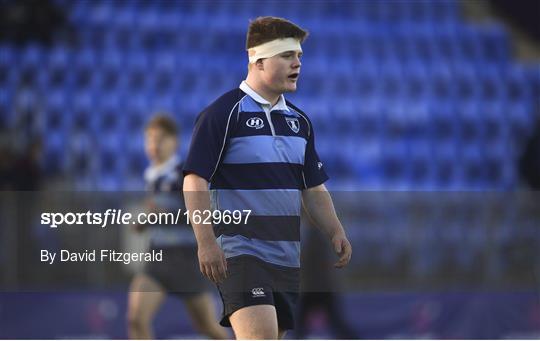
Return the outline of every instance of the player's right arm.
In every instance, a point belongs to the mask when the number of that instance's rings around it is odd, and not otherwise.
[[[224,254],[218,244],[211,224],[205,224],[199,220],[192,219],[194,213],[204,214],[205,210],[211,210],[209,188],[209,184],[218,168],[235,121],[233,115],[239,104],[236,92],[231,92],[223,96],[201,112],[196,121],[188,154],[185,161],[183,170],[184,176],[183,190],[186,207],[190,213],[190,217],[198,245],[198,254],[201,272],[208,278],[215,282],[223,280],[226,274],[226,262]],[[194,220],[200,224],[193,224]],[[232,102],[234,106],[230,107]]]
[[[221,282],[226,276],[227,266],[225,257],[223,252],[217,243],[212,224],[204,224],[202,221],[199,225],[194,223],[192,217],[194,211],[204,212],[210,209],[210,198],[207,180],[193,173],[190,173],[184,177],[183,189],[186,207],[190,214],[190,220],[196,237],[198,248],[198,257],[201,272],[208,278],[216,283]]]

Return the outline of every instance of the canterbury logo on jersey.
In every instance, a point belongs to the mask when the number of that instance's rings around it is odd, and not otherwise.
[[[252,297],[265,297],[264,289],[262,288],[254,288],[250,291],[252,292]]]
[[[264,127],[264,123],[262,119],[258,117],[251,117],[246,121],[246,125],[251,128],[260,129]]]

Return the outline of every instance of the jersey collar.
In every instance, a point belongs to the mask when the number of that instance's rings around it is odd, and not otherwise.
[[[167,160],[167,161],[162,164],[158,166],[150,166],[146,169],[144,173],[144,177],[145,181],[150,182],[155,181],[159,177],[169,173],[177,166],[180,161],[179,157],[176,155],[174,155]]]
[[[264,106],[270,107],[271,103],[269,102],[252,89],[245,80],[241,82],[239,87],[242,91],[248,95],[255,101]],[[274,106],[270,108],[270,111],[278,110],[282,111],[291,112],[286,103],[285,99],[282,93],[277,103]]]

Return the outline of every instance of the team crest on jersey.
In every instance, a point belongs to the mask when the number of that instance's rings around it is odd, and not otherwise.
[[[246,125],[251,128],[260,129],[264,127],[264,123],[262,119],[258,117],[251,117],[246,121]]]
[[[289,127],[294,133],[298,133],[300,129],[299,124],[299,122],[297,118],[294,118],[286,117],[286,121]]]

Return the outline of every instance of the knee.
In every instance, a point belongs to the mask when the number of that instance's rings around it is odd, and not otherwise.
[[[128,313],[127,320],[128,327],[132,330],[139,331],[145,330],[149,325],[149,321],[142,316],[141,314],[133,313]]]
[[[199,319],[194,319],[193,324],[194,329],[198,332],[203,334],[207,334],[211,332],[217,327],[217,323],[213,320],[204,318],[197,318]]]

